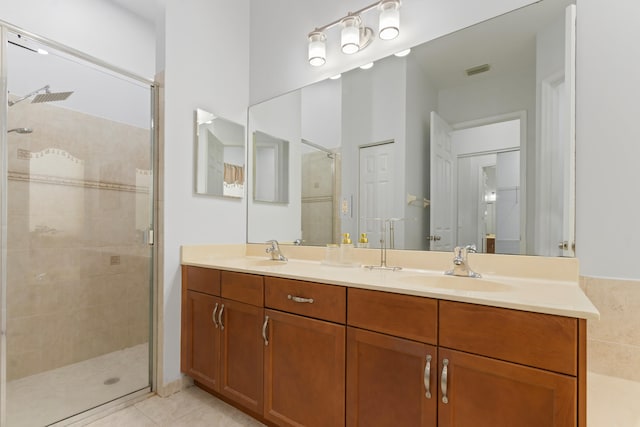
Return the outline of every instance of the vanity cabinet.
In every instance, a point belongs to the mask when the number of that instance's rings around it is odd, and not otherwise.
[[[438,305],[437,300],[412,296],[349,288],[348,293],[347,369],[347,426],[435,426],[437,422],[437,319]]]
[[[284,279],[265,277],[265,313],[264,348],[265,352],[264,383],[265,408],[263,417],[280,426],[342,426],[345,421],[345,343],[346,289],[342,287]]]
[[[264,313],[264,304],[263,277],[255,275],[233,272],[221,271],[221,290],[222,300],[220,322],[221,335],[220,350],[220,393],[258,415],[263,413],[263,345],[261,333]]]
[[[440,374],[438,408],[438,427],[471,426],[485,427],[506,426],[531,427],[567,427],[576,425],[576,383],[575,378],[564,375],[486,357],[453,350],[441,348],[439,350],[439,359],[438,370]]]
[[[382,426],[406,425],[451,427],[456,426],[576,426],[584,417],[584,399],[579,382],[584,386],[584,374],[578,379],[584,360],[580,353],[580,322],[572,318],[381,292],[350,288],[348,292],[347,374],[347,426],[377,425]]]
[[[196,267],[182,267],[182,314],[181,349],[181,371],[212,390],[219,391],[219,376],[220,330],[217,326],[217,314],[221,304],[220,293],[220,271],[216,270]]]
[[[463,425],[486,426],[502,425],[563,427],[567,426],[586,425],[586,355],[584,322],[573,318],[448,301],[439,301],[439,330],[438,369],[439,375],[438,426],[446,427]]]
[[[263,410],[263,356],[261,331],[264,313],[263,302],[263,277],[254,275],[194,267],[183,267],[182,358],[182,371],[206,388],[219,393],[259,416]],[[216,293],[220,296],[211,295]]]
[[[280,278],[185,266],[183,270],[182,340],[181,369],[202,387],[234,402],[261,420],[280,426],[457,426],[586,427],[586,321],[582,319],[393,293]]]

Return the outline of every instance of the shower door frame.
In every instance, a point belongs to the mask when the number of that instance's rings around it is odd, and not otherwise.
[[[159,164],[158,133],[159,101],[159,86],[156,82],[82,52],[0,20],[0,242],[1,246],[0,251],[0,427],[6,427],[6,371],[7,275],[8,160],[7,138],[8,110],[7,49],[9,32],[15,33],[91,64],[104,68],[150,88],[150,107],[151,115],[150,132],[152,180],[150,195],[151,206],[147,241],[151,252],[150,267],[150,289],[149,378],[149,387],[126,395],[97,407],[69,417],[62,422],[66,423],[86,418],[109,407],[115,407],[131,400],[155,391],[158,383],[158,372],[157,362],[159,337],[158,326],[158,247],[153,236],[158,236],[158,190],[159,178],[157,173]]]

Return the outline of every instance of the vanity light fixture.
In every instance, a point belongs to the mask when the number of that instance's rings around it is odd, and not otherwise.
[[[341,74],[336,74],[338,75],[331,76],[330,79],[331,80],[337,80],[341,78]]]
[[[341,45],[342,52],[346,54],[352,54],[358,52],[360,49],[360,27],[362,26],[362,22],[359,16],[348,16],[342,20]]]
[[[308,58],[309,62],[312,66],[319,66],[323,65],[326,61],[326,37],[324,33],[317,31],[315,31],[309,34]]]
[[[360,68],[364,70],[367,70],[373,67],[374,65],[374,63],[372,62],[365,64],[359,67]]]
[[[399,35],[399,10],[400,2],[397,0],[387,0],[385,1],[381,1],[379,5],[380,12],[379,19],[379,37],[383,40],[391,40],[395,38]]]
[[[396,38],[399,34],[399,14],[400,0],[380,0],[355,12],[350,12],[345,16],[321,27],[318,27],[308,34],[308,61],[313,66],[320,66],[326,63],[326,31],[335,26],[340,25],[341,29],[340,38],[341,51],[345,54],[354,54],[366,48],[373,40],[373,30],[362,22],[361,14],[377,8],[379,12],[379,37],[383,40],[390,40]]]

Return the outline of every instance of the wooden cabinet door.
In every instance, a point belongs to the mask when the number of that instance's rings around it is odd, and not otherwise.
[[[263,407],[263,351],[264,345],[261,333],[264,317],[264,308],[222,298],[221,308],[222,312],[220,328],[221,332],[221,361],[220,392],[255,413],[262,415]]]
[[[182,339],[185,344],[185,352],[183,362],[183,371],[192,378],[215,391],[219,391],[219,356],[220,330],[217,324],[217,316],[221,303],[220,298],[194,291],[186,291],[185,310],[182,327]]]
[[[268,343],[265,347],[264,417],[280,426],[340,426],[345,424],[345,326],[272,310],[265,310],[265,315],[269,317],[267,328]]]
[[[576,427],[577,417],[576,392],[576,379],[569,376],[461,352],[439,348],[439,377],[438,423],[440,427],[468,426],[481,427],[511,426],[526,427]],[[446,389],[447,404],[443,401]],[[443,369],[446,362],[446,379]]]
[[[377,426],[381,427],[414,426],[419,427],[436,426],[437,418],[436,412],[438,395],[436,387],[437,365],[436,347],[417,342],[351,327],[347,327],[347,426]]]

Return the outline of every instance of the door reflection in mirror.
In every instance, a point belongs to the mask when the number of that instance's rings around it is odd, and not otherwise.
[[[524,179],[524,172],[521,168],[520,151],[525,147],[521,139],[522,128],[520,118],[460,129],[451,131],[452,150],[457,159],[457,184],[456,188],[457,234],[454,240],[457,246],[475,244],[479,252],[487,252],[488,241],[492,246],[493,253],[510,254],[520,254],[524,244],[522,240],[526,224],[521,218],[523,200],[521,183]]]

